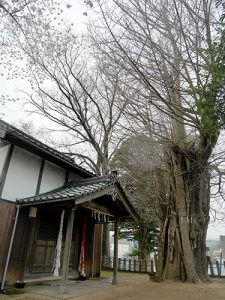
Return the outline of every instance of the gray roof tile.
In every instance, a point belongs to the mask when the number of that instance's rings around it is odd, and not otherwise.
[[[22,205],[29,204],[42,203],[46,203],[53,200],[57,200],[60,199],[60,201],[67,200],[75,200],[83,196],[93,194],[101,190],[103,190],[114,184],[116,180],[115,176],[109,175],[108,176],[96,177],[89,179],[82,180],[79,182],[72,182],[70,183],[66,186],[61,187],[55,190],[45,193],[31,197],[20,199],[17,200],[18,203]]]

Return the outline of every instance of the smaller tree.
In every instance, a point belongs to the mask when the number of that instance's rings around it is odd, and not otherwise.
[[[151,252],[157,252],[158,246],[158,235],[159,231],[156,225],[156,221],[149,222],[149,219],[145,218],[142,216],[140,220],[135,222],[126,222],[121,224],[119,228],[119,239],[126,239],[134,242],[137,243],[137,247],[133,249],[132,253],[129,254],[132,256],[138,256],[140,260],[141,259],[144,260],[149,261]]]
[[[128,195],[141,217],[139,221],[126,223],[120,227],[120,236],[132,239],[138,241],[138,249],[132,255],[138,255],[140,259],[149,260],[149,254],[155,247],[158,233],[157,224],[158,226],[158,221],[156,209],[157,194],[155,176],[154,174],[156,169],[160,167],[161,162],[156,158],[155,154],[158,146],[149,137],[142,135],[136,135],[130,137],[122,143],[121,147],[117,151],[111,163],[111,167],[119,169],[121,174],[120,180],[125,187]]]

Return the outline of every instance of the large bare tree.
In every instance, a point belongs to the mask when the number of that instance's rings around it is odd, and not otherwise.
[[[126,101],[118,102],[118,81],[122,75],[114,67],[101,64],[99,58],[84,55],[85,47],[73,32],[71,24],[63,26],[62,13],[62,5],[56,0],[45,0],[29,1],[23,0],[15,1],[11,0],[7,1],[2,0],[0,4],[0,16],[2,17],[0,39],[0,55],[5,69],[4,74],[8,79],[22,77],[29,81],[34,91],[32,95],[27,95],[39,114],[42,114],[57,124],[53,130],[60,131],[63,138],[53,146],[60,147],[67,155],[71,155],[98,175],[106,175],[109,171],[109,161],[122,139],[124,134],[119,128],[123,110],[126,105]],[[19,62],[15,68],[15,58]],[[3,96],[3,104],[7,98]],[[20,60],[24,61],[20,65]]]
[[[151,129],[153,137],[163,145],[166,179],[166,197],[159,197],[158,211],[160,218],[161,233],[158,260],[157,279],[175,279],[186,280],[190,282],[208,281],[205,246],[206,236],[209,219],[210,191],[210,182],[209,161],[221,131],[224,126],[224,96],[221,97],[221,84],[224,80],[224,76],[218,75],[218,67],[221,63],[221,57],[225,55],[220,51],[215,51],[213,40],[216,28],[220,24],[219,17],[221,11],[215,7],[216,1],[182,0],[171,1],[133,0],[127,1],[114,0],[96,2],[96,9],[100,16],[92,26],[92,40],[103,61],[117,65],[117,70],[127,70],[127,84],[133,97],[126,96],[129,101],[129,109],[128,114],[131,126],[143,130]],[[156,177],[160,191],[162,177],[160,171]]]
[[[29,99],[36,109],[36,112],[45,116],[59,125],[55,130],[59,129],[62,133],[62,139],[61,144],[63,151],[79,160],[91,169],[96,175],[106,175],[109,171],[109,163],[110,159],[120,143],[123,137],[123,132],[119,129],[123,111],[126,105],[126,101],[122,101],[118,104],[118,81],[121,75],[114,69],[108,74],[106,65],[104,70],[91,56],[85,57],[85,48],[78,42],[76,36],[72,41],[72,35],[65,34],[62,39],[57,36],[53,38],[49,37],[48,41],[40,42],[39,47],[29,51],[24,49],[34,67],[31,81],[35,92],[31,95]],[[90,60],[89,64],[86,60]]]
[[[102,63],[100,58],[89,51],[85,39],[75,36],[70,27],[59,33],[49,33],[38,41],[34,38],[30,40],[25,48],[21,43],[21,47],[28,58],[30,66],[30,78],[34,91],[33,95],[29,95],[29,102],[33,104],[34,111],[45,116],[56,124],[54,131],[59,131],[61,136],[61,141],[56,143],[55,147],[61,147],[61,151],[75,158],[77,162],[87,167],[97,175],[107,175],[110,171],[110,160],[123,139],[125,132],[120,125],[124,117],[123,112],[127,104],[127,100],[122,98],[122,93],[119,92],[122,86],[119,82],[122,78],[126,82],[125,72],[116,69],[112,64]],[[104,256],[109,256],[109,238],[108,225],[104,226],[103,253]],[[124,83],[124,90],[128,89]]]

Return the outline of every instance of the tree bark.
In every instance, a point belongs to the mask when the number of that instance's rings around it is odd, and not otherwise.
[[[159,207],[161,218],[161,231],[159,245],[159,249],[157,272],[156,276],[158,280],[173,279],[197,283],[198,282],[205,282],[209,280],[207,273],[206,244],[206,236],[209,219],[209,194],[210,190],[209,183],[210,178],[208,172],[208,155],[203,155],[204,151],[188,149],[182,149],[178,147],[171,147],[168,152],[169,180],[168,202],[163,205],[159,201]]]

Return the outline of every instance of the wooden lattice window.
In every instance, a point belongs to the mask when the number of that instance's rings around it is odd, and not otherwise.
[[[39,229],[39,233],[38,238],[42,240],[57,240],[58,232],[59,230],[56,222],[52,222],[52,220],[41,220],[40,223]]]

